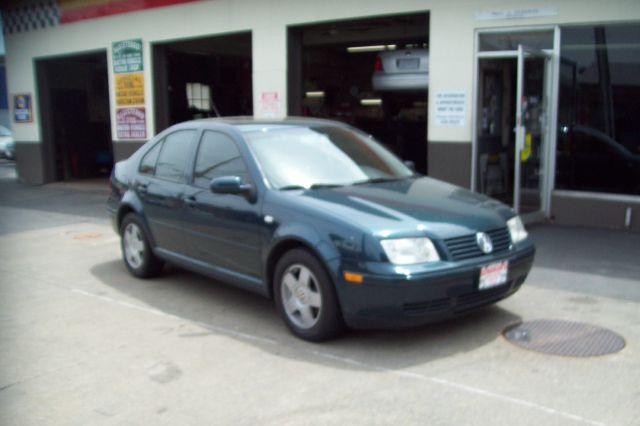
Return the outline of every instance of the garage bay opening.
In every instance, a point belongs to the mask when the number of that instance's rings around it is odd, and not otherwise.
[[[221,116],[252,115],[253,111],[252,98],[252,53],[251,32],[211,37],[175,41],[153,45],[154,79],[156,129],[157,133],[175,123],[201,118]]]
[[[113,164],[107,64],[107,55],[105,51],[35,61],[36,67],[42,127],[43,148],[46,159],[44,181],[56,181],[104,177],[110,174]]]
[[[356,126],[371,134],[404,160],[413,162],[418,172],[427,173],[427,120],[429,45],[429,13],[416,13],[354,20],[330,22],[289,28],[289,90],[288,106],[289,114],[336,119]]]

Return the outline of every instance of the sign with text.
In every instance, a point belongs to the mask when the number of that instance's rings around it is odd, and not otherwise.
[[[258,116],[265,117],[279,117],[282,113],[282,105],[281,98],[279,92],[273,91],[275,92],[262,92],[259,101],[259,105]]]
[[[143,44],[141,39],[140,39],[115,42],[113,44],[113,60],[114,73],[122,73],[139,72],[143,71]]]
[[[116,83],[116,106],[144,105],[145,101],[144,84],[144,73],[137,73],[133,74],[115,75]]]
[[[435,94],[435,123],[437,126],[450,127],[462,127],[466,126],[466,93],[463,91],[453,91],[449,92],[440,92]]]
[[[31,94],[16,94],[13,98],[14,122],[19,123],[28,123],[33,121],[32,108],[32,99]]]
[[[117,135],[119,140],[125,140],[146,139],[146,113],[144,107],[130,107],[128,108],[119,108],[116,113]]]
[[[543,7],[545,8],[536,7],[534,8],[510,9],[506,10],[481,11],[475,13],[475,19],[479,21],[498,20],[523,19],[556,16],[558,13],[556,7]]]

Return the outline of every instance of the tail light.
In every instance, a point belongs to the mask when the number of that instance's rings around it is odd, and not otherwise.
[[[384,69],[382,61],[380,57],[378,56],[376,59],[374,67],[374,71],[377,72],[384,72]]]

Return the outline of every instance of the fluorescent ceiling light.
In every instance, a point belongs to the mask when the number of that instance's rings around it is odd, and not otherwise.
[[[382,105],[382,99],[375,99],[371,98],[373,99],[362,99],[360,100],[360,104],[364,106],[378,106]]]
[[[368,46],[364,46],[348,47],[347,50],[350,53],[373,52],[389,50],[395,50],[397,46],[395,45],[372,45]]]
[[[323,91],[308,91],[310,92],[306,92],[305,95],[308,98],[322,98],[325,96],[325,92]]]

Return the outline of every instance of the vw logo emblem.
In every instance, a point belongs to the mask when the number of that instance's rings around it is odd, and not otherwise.
[[[483,232],[480,232],[476,234],[476,241],[478,245],[478,246],[483,253],[488,254],[492,252],[493,250],[493,244],[491,239],[490,236]]]

